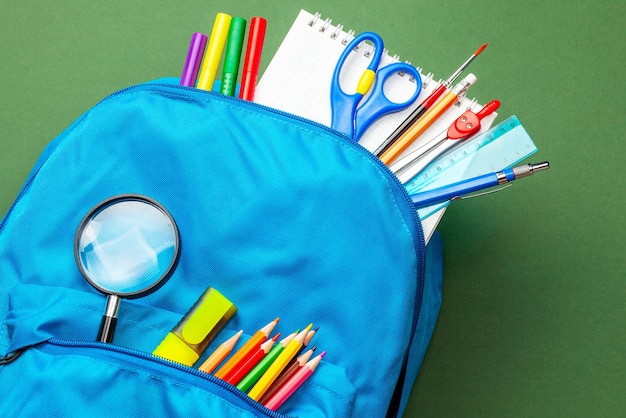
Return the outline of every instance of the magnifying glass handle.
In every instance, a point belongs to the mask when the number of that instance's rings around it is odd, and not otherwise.
[[[100,328],[98,334],[97,340],[101,342],[110,343],[112,342],[115,330],[117,319],[118,310],[121,298],[112,294],[107,296],[107,302],[105,312],[102,317]]]

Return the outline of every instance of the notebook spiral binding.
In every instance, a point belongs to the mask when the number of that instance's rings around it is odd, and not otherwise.
[[[355,30],[344,31],[344,25],[340,24],[333,25],[331,18],[322,19],[321,13],[316,12],[307,23],[311,28],[316,29],[322,33],[329,32],[330,39],[339,40],[343,45],[347,45],[355,36]],[[434,90],[443,83],[442,79],[435,81],[433,72],[424,73],[422,67],[416,66],[422,80],[422,90]],[[365,43],[365,47],[360,45],[354,50],[358,51],[363,47],[363,53],[366,58],[370,57],[373,51],[373,46]],[[468,110],[475,110],[477,103],[477,99],[471,98],[469,104],[466,104]],[[397,55],[389,56],[387,48],[383,52],[390,57],[391,62],[400,62],[400,57]],[[458,108],[463,105],[461,95],[455,104]],[[399,72],[399,76],[405,76],[405,72]],[[409,81],[414,81],[412,75]],[[410,61],[405,62],[412,65]]]
[[[353,30],[344,31],[344,25],[341,24],[333,25],[331,18],[322,19],[322,13],[316,12],[307,23],[308,26],[322,33],[329,32],[330,39],[339,40],[343,45],[347,45],[355,36],[355,31]],[[369,44],[363,44],[356,47],[355,51],[360,51],[362,48],[364,57],[369,58],[372,54],[374,50],[373,46]],[[422,74],[421,70],[418,66],[417,69],[422,79],[422,83],[424,87],[428,85],[429,82],[433,81],[431,77],[432,73],[426,75]],[[389,50],[385,49],[383,53],[384,55],[388,55],[392,62],[399,62],[400,58],[398,55],[389,56]],[[399,76],[405,76],[405,72],[399,72]],[[414,82],[412,75],[410,81]],[[412,62],[405,61],[409,64]]]

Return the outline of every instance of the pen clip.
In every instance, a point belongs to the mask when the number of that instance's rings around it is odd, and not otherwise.
[[[452,201],[465,200],[473,198],[482,196],[487,195],[501,191],[513,185],[513,182],[509,182],[501,186],[477,193],[471,194],[464,196],[456,196],[450,199]]]

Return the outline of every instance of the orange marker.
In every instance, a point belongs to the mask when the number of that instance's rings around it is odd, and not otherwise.
[[[276,325],[280,318],[277,318],[259,330],[253,335],[248,340],[224,365],[219,368],[215,374],[215,376],[221,379],[239,362],[248,354],[266,340]]]
[[[228,356],[233,349],[241,335],[243,334],[243,330],[240,331],[220,345],[207,359],[198,369],[204,372],[210,373]]]

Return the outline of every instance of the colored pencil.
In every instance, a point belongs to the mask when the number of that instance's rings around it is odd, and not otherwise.
[[[298,334],[292,333],[286,337],[273,347],[271,351],[235,386],[243,392],[245,392],[256,383],[279,356],[294,338]]]
[[[214,375],[220,379],[224,379],[224,376],[238,363],[247,355],[265,341],[271,333],[279,320],[279,318],[277,318],[253,334],[240,349],[236,351],[226,363],[220,367]]]
[[[301,386],[313,373],[319,364],[326,352],[325,351],[311,360],[288,380],[271,398],[264,403],[264,406],[271,410],[276,410]]]
[[[210,373],[230,354],[237,342],[240,337],[243,333],[242,329],[233,336],[221,344],[205,361],[198,369],[204,372]]]
[[[266,341],[260,345],[257,349],[252,351],[250,356],[246,356],[246,358],[232,369],[224,378],[225,381],[235,386],[259,363],[270,351],[280,335],[278,332],[273,338]]]
[[[303,367],[305,366],[312,356],[316,348],[313,348],[306,351],[302,354],[297,357],[279,376],[270,386],[263,396],[262,396],[259,401],[262,405],[269,400],[289,379]]]
[[[278,376],[285,368],[289,362],[297,353],[303,345],[304,340],[311,329],[312,325],[311,323],[306,329],[302,331],[294,338],[289,343],[276,359],[259,379],[248,393],[248,396],[253,399],[258,401],[267,390],[271,384],[275,381]]]

